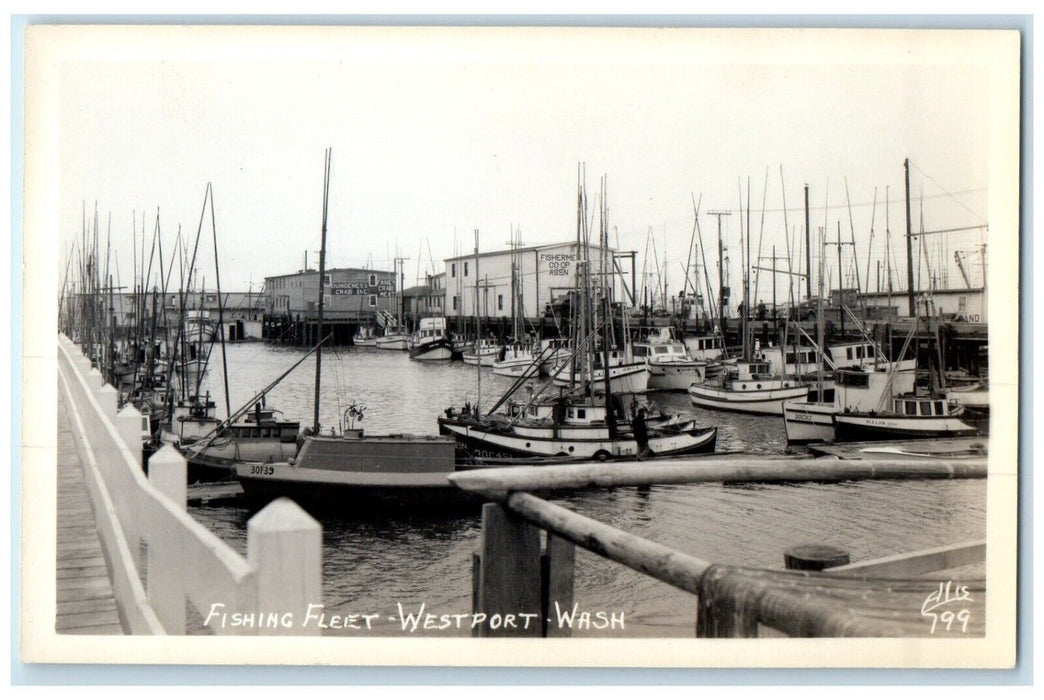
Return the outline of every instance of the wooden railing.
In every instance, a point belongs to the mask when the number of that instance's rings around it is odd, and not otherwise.
[[[185,634],[187,600],[205,625],[216,634],[318,634],[318,628],[306,624],[310,605],[321,605],[321,529],[318,523],[291,501],[282,498],[270,504],[248,522],[247,558],[241,556],[186,512],[187,463],[173,447],[163,447],[149,461],[148,477],[142,467],[141,414],[129,404],[117,413],[117,390],[103,382],[101,374],[69,339],[58,336],[59,389],[66,399],[77,449],[124,631],[131,634]]]
[[[981,635],[985,628],[985,582],[977,579],[966,584],[968,615],[957,623],[931,625],[932,613],[923,613],[924,601],[936,593],[939,583],[934,579],[913,577],[985,561],[985,542],[973,542],[816,571],[761,570],[721,565],[678,551],[586,517],[534,495],[563,490],[708,482],[830,482],[873,479],[945,479],[986,478],[986,459],[857,461],[746,457],[741,459],[706,458],[649,464],[590,464],[463,471],[449,477],[458,487],[495,501],[483,507],[481,541],[474,558],[473,603],[477,636],[568,636],[570,627],[555,623],[563,611],[572,611],[575,550],[577,546],[697,596],[696,635],[702,637],[799,636],[910,636]]]

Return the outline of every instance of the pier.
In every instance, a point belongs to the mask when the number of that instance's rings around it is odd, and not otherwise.
[[[248,522],[247,557],[239,554],[187,514],[187,462],[171,446],[160,450],[150,459],[147,477],[142,466],[141,415],[130,405],[117,412],[117,393],[70,340],[60,335],[58,345],[59,410],[66,414],[67,438],[59,441],[58,466],[60,475],[58,589],[55,630],[61,632],[162,635],[185,634],[190,621],[217,634],[317,634],[319,630],[296,626],[228,625],[229,614],[280,611],[304,620],[309,604],[321,600],[321,527],[292,501],[277,499]],[[216,604],[223,615],[213,614]]]

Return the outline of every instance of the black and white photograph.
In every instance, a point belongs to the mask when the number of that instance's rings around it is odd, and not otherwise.
[[[1011,669],[1016,660],[1020,364],[1020,32],[1006,29],[587,26],[256,26],[230,25],[29,25],[25,58],[20,658],[30,663],[565,667]]]

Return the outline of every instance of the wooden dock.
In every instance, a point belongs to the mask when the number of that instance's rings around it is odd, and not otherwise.
[[[120,635],[124,633],[119,620],[112,584],[101,546],[84,482],[84,475],[73,439],[63,393],[58,391],[57,476],[58,491],[57,498],[56,615],[55,631],[60,634]]]

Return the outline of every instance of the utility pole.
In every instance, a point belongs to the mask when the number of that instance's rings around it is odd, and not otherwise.
[[[730,216],[732,212],[724,211],[707,211],[708,215],[716,216],[718,223],[718,244],[719,266],[719,319],[720,331],[724,340],[726,327],[725,318],[725,314],[727,307],[727,295],[724,280],[724,262],[723,251],[724,251],[721,226],[722,216]]]
[[[838,220],[838,237],[836,242],[826,242],[825,245],[837,245],[839,286],[838,292],[840,317],[840,332],[843,340],[845,331],[845,327],[844,294],[843,296],[844,285],[842,265],[841,247],[845,245],[852,245],[854,249],[854,241],[841,241],[841,222]]]

